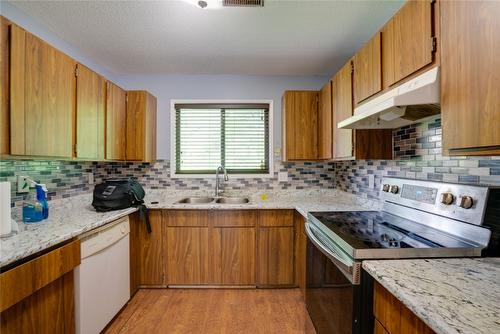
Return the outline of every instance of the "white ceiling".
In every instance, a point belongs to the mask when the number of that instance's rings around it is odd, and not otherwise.
[[[78,47],[93,60],[117,74],[239,74],[262,75],[331,75],[379,28],[397,11],[403,1],[333,1],[289,1],[265,0],[265,8],[235,8],[201,9],[185,1],[9,1],[14,5],[35,19],[62,39]]]

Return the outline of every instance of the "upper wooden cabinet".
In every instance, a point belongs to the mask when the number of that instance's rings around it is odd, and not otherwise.
[[[314,160],[318,159],[318,103],[319,97],[317,91],[285,91],[282,100],[282,152],[284,161],[303,160]]]
[[[0,154],[10,154],[10,139],[9,112],[10,84],[9,86],[10,78],[10,35],[11,25],[10,21],[1,16],[0,17]]]
[[[333,124],[334,129],[333,134],[333,158],[337,160],[354,159],[392,159],[392,130],[363,130],[337,129],[337,123],[353,115],[353,77],[352,62],[347,62],[332,79]]]
[[[433,5],[430,0],[409,0],[401,9],[382,29],[382,49],[384,88],[389,86],[399,81],[416,72],[420,69],[432,63],[435,49],[435,41],[433,38],[433,19],[432,15]]]
[[[77,79],[76,114],[76,142],[75,157],[82,159],[88,159],[103,160],[105,157],[105,129],[106,85],[104,78],[81,64],[77,64]]]
[[[155,162],[156,158],[156,122],[157,104],[156,97],[145,91],[127,91],[127,108],[126,129],[127,137],[132,140],[127,140],[126,147],[126,160],[135,161]]]
[[[126,126],[127,108],[126,102],[127,96],[126,91],[111,82],[107,82],[106,87],[106,148],[106,160],[126,160],[126,144],[127,130]]]
[[[75,70],[76,62],[72,59],[33,35],[14,25],[11,32],[11,77],[10,87],[11,97],[10,101],[11,135],[11,154],[19,155],[59,157],[69,158],[73,156],[74,116],[74,109],[76,86]]]
[[[328,81],[319,92],[318,126],[318,159],[322,160],[331,159],[332,157],[332,92],[331,83],[332,82]]]
[[[341,121],[351,117],[353,113],[352,77],[352,63],[349,62],[343,66],[331,80],[332,88],[333,132],[333,159],[339,159],[352,157],[354,156],[353,145],[353,130],[349,129],[338,129],[337,124]]]
[[[443,153],[463,155],[500,155],[500,37],[500,1],[441,1],[441,104],[443,135]]]
[[[354,100],[356,104],[377,93],[382,90],[382,74],[381,51],[381,37],[379,32],[373,37],[372,37],[354,57],[353,64],[354,62]]]

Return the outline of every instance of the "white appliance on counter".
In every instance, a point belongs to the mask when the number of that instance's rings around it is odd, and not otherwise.
[[[127,302],[130,297],[130,268],[129,237],[130,231],[129,220],[127,216],[81,236],[81,265],[75,269],[75,292],[76,334],[99,334]]]

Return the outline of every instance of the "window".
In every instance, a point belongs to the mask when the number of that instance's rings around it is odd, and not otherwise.
[[[214,174],[217,167],[222,164],[230,174],[270,174],[270,127],[269,104],[245,103],[218,104],[210,103],[202,104],[175,104],[175,174],[191,175],[196,174]]]

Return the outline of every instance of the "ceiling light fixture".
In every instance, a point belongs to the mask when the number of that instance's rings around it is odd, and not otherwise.
[[[184,0],[185,2],[190,3],[190,4],[202,9],[217,9],[222,7],[222,1],[220,0]]]

